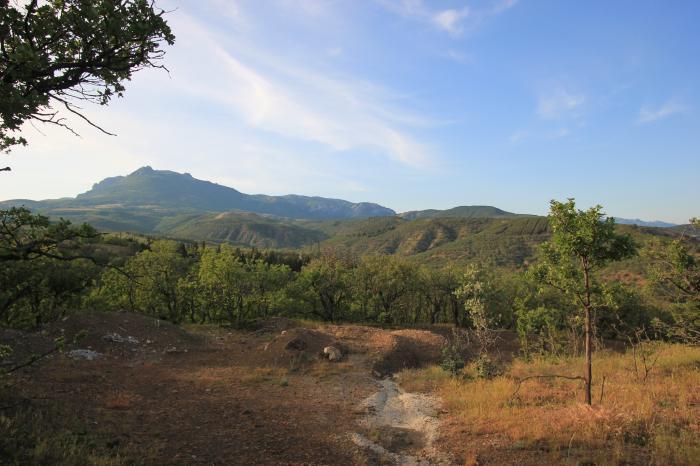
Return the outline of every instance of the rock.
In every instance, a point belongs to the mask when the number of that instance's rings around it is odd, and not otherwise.
[[[328,346],[323,349],[324,356],[325,355],[326,355],[329,361],[338,361],[342,359],[343,355],[341,351],[341,350],[336,347],[332,346]]]
[[[103,336],[102,339],[105,341],[119,343],[123,343],[138,344],[139,342],[135,337],[129,336],[124,337],[117,333],[108,334]]]
[[[86,349],[76,349],[68,352],[67,355],[72,359],[83,359],[92,361],[102,356],[102,354],[92,350]]]

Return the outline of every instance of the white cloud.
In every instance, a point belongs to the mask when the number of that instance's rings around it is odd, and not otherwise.
[[[519,0],[501,0],[495,4],[492,8],[491,13],[495,15],[500,14],[516,6]]]
[[[637,124],[642,124],[649,123],[664,119],[676,114],[683,113],[688,111],[688,107],[679,103],[671,101],[668,101],[660,107],[656,109],[651,109],[647,107],[643,107],[640,111],[637,120]]]
[[[331,0],[278,0],[278,3],[285,8],[300,12],[309,16],[318,16],[326,14],[334,2]]]
[[[560,87],[557,87],[540,94],[537,109],[538,116],[545,119],[555,119],[570,116],[579,108],[584,104],[586,100],[583,94],[573,92]]]
[[[357,82],[346,78],[329,78],[326,73],[313,71],[308,67],[297,64],[285,64],[283,57],[240,43],[216,35],[192,18],[181,15],[177,22],[173,21],[176,33],[181,39],[179,48],[171,51],[171,71],[178,91],[204,98],[214,105],[222,105],[252,127],[294,139],[319,143],[338,151],[360,148],[375,149],[406,165],[423,166],[431,160],[429,150],[410,135],[405,127],[430,122],[402,108],[395,108],[390,102],[393,96],[368,83]],[[207,70],[207,80],[202,80],[201,70]]]
[[[431,8],[422,0],[375,0],[381,5],[388,10],[403,17],[430,24],[437,29],[448,33],[454,37],[461,36],[465,31],[476,28],[487,18],[503,13],[516,5],[519,0],[504,0],[494,1],[488,8],[473,10],[466,6],[459,8],[439,9]]]
[[[459,10],[453,9],[449,9],[437,12],[432,15],[432,21],[438,28],[446,31],[453,35],[460,35],[463,31],[463,20],[469,17],[470,11],[468,7],[465,7]]]

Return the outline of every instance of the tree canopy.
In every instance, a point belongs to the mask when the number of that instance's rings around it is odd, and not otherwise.
[[[615,230],[614,218],[604,216],[600,205],[584,210],[576,209],[574,200],[570,199],[565,202],[551,201],[549,219],[552,232],[551,240],[541,246],[542,260],[533,267],[533,274],[538,281],[559,290],[574,301],[575,305],[583,309],[584,318],[586,365],[586,403],[591,404],[591,376],[593,311],[602,304],[602,291],[594,273],[610,262],[621,260],[636,255],[636,245],[630,236],[618,234]]]
[[[134,72],[149,67],[164,67],[159,62],[164,54],[163,43],[174,44],[175,37],[164,18],[164,11],[155,8],[153,2],[145,0],[58,0],[16,2],[0,0],[0,130],[0,151],[7,151],[14,145],[27,143],[26,139],[17,133],[24,122],[34,121],[61,126],[73,132],[60,110],[66,111],[102,130],[82,114],[77,104],[86,101],[106,106],[115,95],[119,97],[125,92],[124,81],[129,80]]]

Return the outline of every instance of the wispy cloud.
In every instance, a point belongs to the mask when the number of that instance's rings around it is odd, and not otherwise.
[[[493,6],[491,10],[491,14],[500,14],[516,6],[519,0],[503,0],[496,2]]]
[[[173,75],[177,74],[177,82],[180,91],[208,99],[212,105],[221,105],[252,127],[293,139],[319,143],[338,151],[362,148],[375,150],[407,165],[424,166],[430,162],[431,154],[428,148],[411,136],[409,129],[430,120],[394,105],[392,95],[370,84],[343,77],[329,77],[326,72],[312,70],[306,65],[284,63],[284,58],[272,52],[219,36],[191,17],[182,14],[176,25],[179,37],[187,37],[171,55]],[[209,78],[204,84],[198,70],[207,69]]]
[[[660,107],[655,109],[651,109],[647,107],[643,107],[640,111],[636,122],[639,124],[643,124],[650,123],[664,119],[677,114],[688,112],[688,107],[675,101],[668,101]]]
[[[561,87],[556,87],[540,94],[537,107],[537,115],[542,118],[547,119],[555,119],[570,116],[585,103],[586,99],[583,94],[571,91]]]
[[[463,65],[472,64],[474,61],[472,57],[460,51],[452,49],[448,49],[448,50],[440,55],[444,57],[455,62]]]
[[[467,6],[461,9],[450,9],[439,11],[433,14],[431,20],[437,27],[453,35],[460,35],[463,31],[463,21],[470,16],[470,10]]]
[[[488,8],[474,10],[468,7],[439,9],[428,6],[423,0],[376,0],[389,11],[390,11],[403,17],[430,24],[435,28],[448,33],[454,37],[460,36],[469,29],[474,29],[487,18],[503,13],[516,5],[519,0],[502,0],[493,2]]]

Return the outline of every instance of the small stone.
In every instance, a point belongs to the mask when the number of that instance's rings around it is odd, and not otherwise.
[[[343,355],[341,351],[341,350],[336,347],[332,346],[328,346],[323,349],[324,356],[325,355],[326,355],[329,361],[338,361],[342,359]]]
[[[96,359],[102,356],[102,354],[92,350],[88,349],[76,349],[68,352],[68,356],[72,359],[83,359],[91,361]]]

